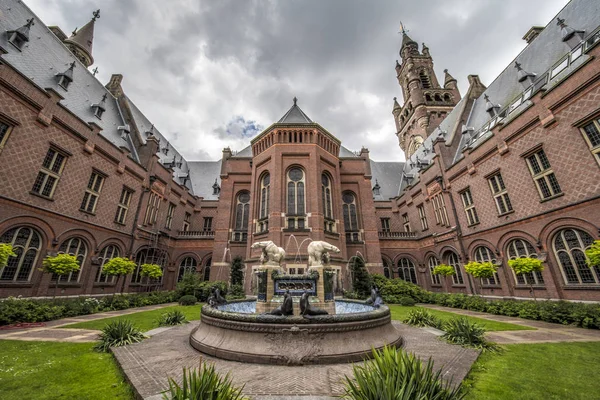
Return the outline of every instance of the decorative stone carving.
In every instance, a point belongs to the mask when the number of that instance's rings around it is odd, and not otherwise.
[[[289,290],[286,290],[285,294],[284,295],[284,299],[282,305],[273,310],[269,313],[268,314],[274,315],[285,316],[289,316],[293,315],[293,300]]]
[[[371,291],[371,295],[369,299],[367,299],[366,304],[368,304],[372,305],[377,308],[381,305],[383,304],[383,300],[380,294],[379,289],[375,286],[373,286]]]
[[[219,288],[214,287],[213,286],[211,295],[208,297],[207,302],[209,305],[214,307],[220,305],[227,304],[227,300],[221,296]]]
[[[308,246],[308,260],[309,272],[311,269],[311,267],[316,267],[326,265],[329,263],[329,252],[340,253],[340,250],[336,247],[326,242],[322,241],[312,241]]]
[[[285,259],[286,254],[284,249],[275,245],[273,241],[261,241],[252,244],[251,248],[261,248],[262,250],[260,261],[263,265],[281,266],[281,262]]]
[[[290,365],[302,365],[311,363],[323,353],[322,342],[324,334],[309,334],[308,330],[295,325],[288,329],[283,329],[280,334],[266,334],[265,338],[271,352],[285,364]]]

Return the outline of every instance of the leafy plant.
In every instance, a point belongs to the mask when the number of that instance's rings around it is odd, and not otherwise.
[[[371,275],[373,284],[379,288],[381,296],[386,303],[390,304],[399,303],[402,298],[410,298],[414,300],[414,302],[422,302],[428,297],[427,292],[422,288],[414,284],[398,278],[392,279],[386,278],[382,275],[375,274]]]
[[[179,310],[173,310],[163,314],[158,318],[157,322],[159,326],[172,326],[184,324],[190,322],[186,318],[185,314]]]
[[[444,325],[444,329],[446,332],[442,337],[450,343],[481,349],[485,351],[495,351],[499,349],[496,344],[487,341],[485,337],[485,329],[479,324],[471,322],[466,317],[459,317],[448,320]]]
[[[159,265],[155,264],[142,264],[140,270],[141,277],[142,276],[146,276],[149,280],[153,280],[155,281],[162,277],[163,275],[163,271],[161,267]],[[156,283],[157,287],[160,283]]]
[[[227,294],[227,299],[232,299],[230,300],[237,299],[243,299],[246,297],[244,287],[240,284],[235,284],[237,285],[232,285],[229,289],[228,296]]]
[[[230,271],[230,281],[231,285],[243,285],[244,277],[244,268],[245,268],[242,257],[237,256],[233,258]]]
[[[174,379],[169,377],[169,389],[163,393],[163,399],[168,400],[247,400],[242,394],[243,387],[239,388],[233,385],[229,373],[223,377],[216,372],[214,365],[208,365],[204,362],[199,370],[183,368],[183,374],[181,386]]]
[[[7,265],[7,264],[9,257],[13,257],[17,255],[13,252],[13,246],[10,244],[4,243],[0,243],[0,268],[2,268]]]
[[[508,264],[510,268],[512,268],[515,274],[519,275],[543,271],[544,267],[543,266],[542,261],[536,258],[526,257],[522,257],[524,258],[519,258],[508,260]],[[529,282],[530,290],[535,299],[535,292],[533,288],[531,280],[526,280]]]
[[[403,323],[413,326],[422,327],[428,326],[433,327],[439,329],[443,329],[443,321],[434,315],[429,311],[423,308],[416,308],[415,310],[411,310],[408,314],[407,318],[403,320]]]
[[[412,354],[407,353],[401,349],[387,346],[380,350],[373,350],[373,359],[361,365],[357,364],[353,366],[353,378],[345,376],[345,389],[344,398],[354,400],[410,400],[414,399],[449,400],[463,399],[465,394],[461,392],[461,385],[452,388],[451,384],[442,380],[441,371],[434,372],[433,363],[430,358],[424,366],[422,361]]]
[[[197,302],[198,301],[196,297],[192,295],[184,295],[178,301],[180,305],[184,306],[188,306],[195,305]]]
[[[116,257],[111,259],[104,264],[102,268],[102,274],[109,276],[113,276],[117,277],[117,282],[120,276],[125,276],[132,273],[136,267],[136,263],[128,258],[120,257]],[[125,279],[123,279],[120,292],[121,293],[123,292],[125,284]]]
[[[600,240],[595,240],[591,246],[591,247],[585,250],[585,254],[587,259],[587,264],[591,267],[600,267]],[[0,266],[2,265],[2,261],[0,257]]]
[[[41,270],[44,272],[54,274],[58,276],[57,282],[55,288],[53,297],[56,297],[56,291],[61,278],[63,275],[67,275],[72,272],[80,270],[80,266],[76,256],[67,254],[59,254],[55,256],[47,256],[43,261]]]
[[[363,259],[355,255],[351,264],[351,269],[352,285],[353,291],[359,294],[363,298],[368,297],[371,291],[372,282],[371,277],[366,269],[365,264]]]
[[[416,302],[415,301],[412,297],[405,296],[401,296],[403,297],[400,297],[398,303],[403,306],[414,306]]]
[[[96,351],[104,352],[108,352],[110,347],[117,347],[136,343],[142,341],[146,336],[136,327],[135,327],[131,321],[122,319],[114,321],[108,323],[102,330],[99,343],[94,347]]]
[[[475,278],[479,278],[481,284],[481,279],[492,278],[497,271],[498,267],[491,262],[482,262],[472,261],[463,266],[466,272]]]
[[[435,267],[432,271],[433,275],[451,276],[456,274],[455,268],[449,265],[441,264]]]

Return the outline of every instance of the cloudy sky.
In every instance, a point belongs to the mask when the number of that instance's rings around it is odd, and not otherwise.
[[[106,84],[112,73],[124,74],[124,91],[182,154],[189,160],[220,158],[223,146],[241,151],[255,134],[279,119],[291,105],[294,95],[307,115],[334,134],[352,151],[367,146],[374,160],[403,160],[404,156],[398,146],[391,112],[393,97],[402,98],[394,70],[401,38],[397,32],[401,20],[415,41],[426,43],[433,57],[438,78],[442,80],[444,67],[458,80],[461,92],[465,94],[467,74],[479,74],[483,83],[488,84],[525,46],[522,36],[533,25],[546,25],[568,0],[397,0],[393,1],[317,0],[243,1],[153,0],[25,0],[34,12],[48,25],[58,25],[67,33],[87,22],[96,8],[101,8],[101,17],[95,26],[94,57],[101,81]]]

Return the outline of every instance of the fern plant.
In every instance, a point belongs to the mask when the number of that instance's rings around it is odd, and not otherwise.
[[[425,364],[413,354],[407,353],[401,349],[393,347],[385,347],[380,350],[373,350],[373,359],[361,365],[357,364],[353,366],[353,378],[345,376],[345,391],[343,398],[353,400],[408,400],[417,399],[440,400],[456,400],[463,399],[465,394],[461,392],[461,384],[453,388],[449,382],[445,382],[441,376],[441,370],[434,372],[433,363],[430,358]]]
[[[498,346],[494,343],[488,342],[485,336],[485,328],[479,324],[471,322],[465,317],[459,317],[447,321],[444,325],[444,330],[447,332],[441,337],[451,343],[458,344],[463,346],[481,349],[485,351],[498,351]]]
[[[172,378],[168,379],[169,385],[169,389],[163,393],[163,399],[168,400],[248,400],[242,394],[243,387],[239,388],[233,385],[229,373],[223,377],[215,370],[214,366],[203,363],[199,370],[183,368],[183,376],[181,386]]]
[[[159,326],[174,326],[184,324],[190,322],[186,318],[184,313],[178,310],[173,310],[163,314],[158,318],[157,322]]]
[[[102,330],[100,337],[100,342],[93,348],[96,350],[102,352],[108,352],[111,347],[117,347],[140,342],[147,337],[129,320],[117,320],[108,323]]]
[[[434,315],[429,311],[423,308],[416,308],[416,309],[409,311],[407,318],[403,320],[403,323],[413,326],[420,327],[430,326],[439,329],[443,329],[443,321]]]

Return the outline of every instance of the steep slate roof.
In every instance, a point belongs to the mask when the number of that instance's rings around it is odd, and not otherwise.
[[[294,104],[278,122],[279,123],[288,123],[292,124],[305,123],[314,123],[300,108],[297,104],[297,100],[294,96]]]
[[[218,186],[221,186],[220,175],[222,160],[218,160],[216,161],[191,161],[187,163],[191,179],[194,194],[208,200],[217,200],[219,196],[213,194],[213,187],[216,178]]]
[[[399,178],[402,172],[405,163],[401,162],[379,162],[370,160],[372,179],[372,187],[377,183],[380,187],[380,196],[374,196],[374,200],[388,200],[398,195],[400,183],[400,179]]]
[[[68,39],[64,40],[69,43],[75,44],[88,54],[93,63],[92,49],[93,45],[94,28],[96,16],[94,18],[84,25],[81,29],[74,31],[72,35]]]
[[[85,122],[93,122],[102,128],[100,134],[118,147],[125,147],[135,156],[135,150],[131,141],[127,137],[123,138],[117,128],[124,125],[115,98],[86,68],[30,9],[22,2],[17,2],[10,0],[0,0],[0,46],[9,52],[0,57],[15,68],[41,88],[51,88],[65,98],[59,102]],[[22,26],[33,16],[35,24],[30,28],[29,40],[20,51],[8,42],[6,31],[14,30]],[[65,72],[74,60],[76,65],[73,71],[73,81],[66,90],[59,86],[56,74]],[[105,112],[100,120],[95,115],[91,105],[100,102],[105,93],[107,95]]]

